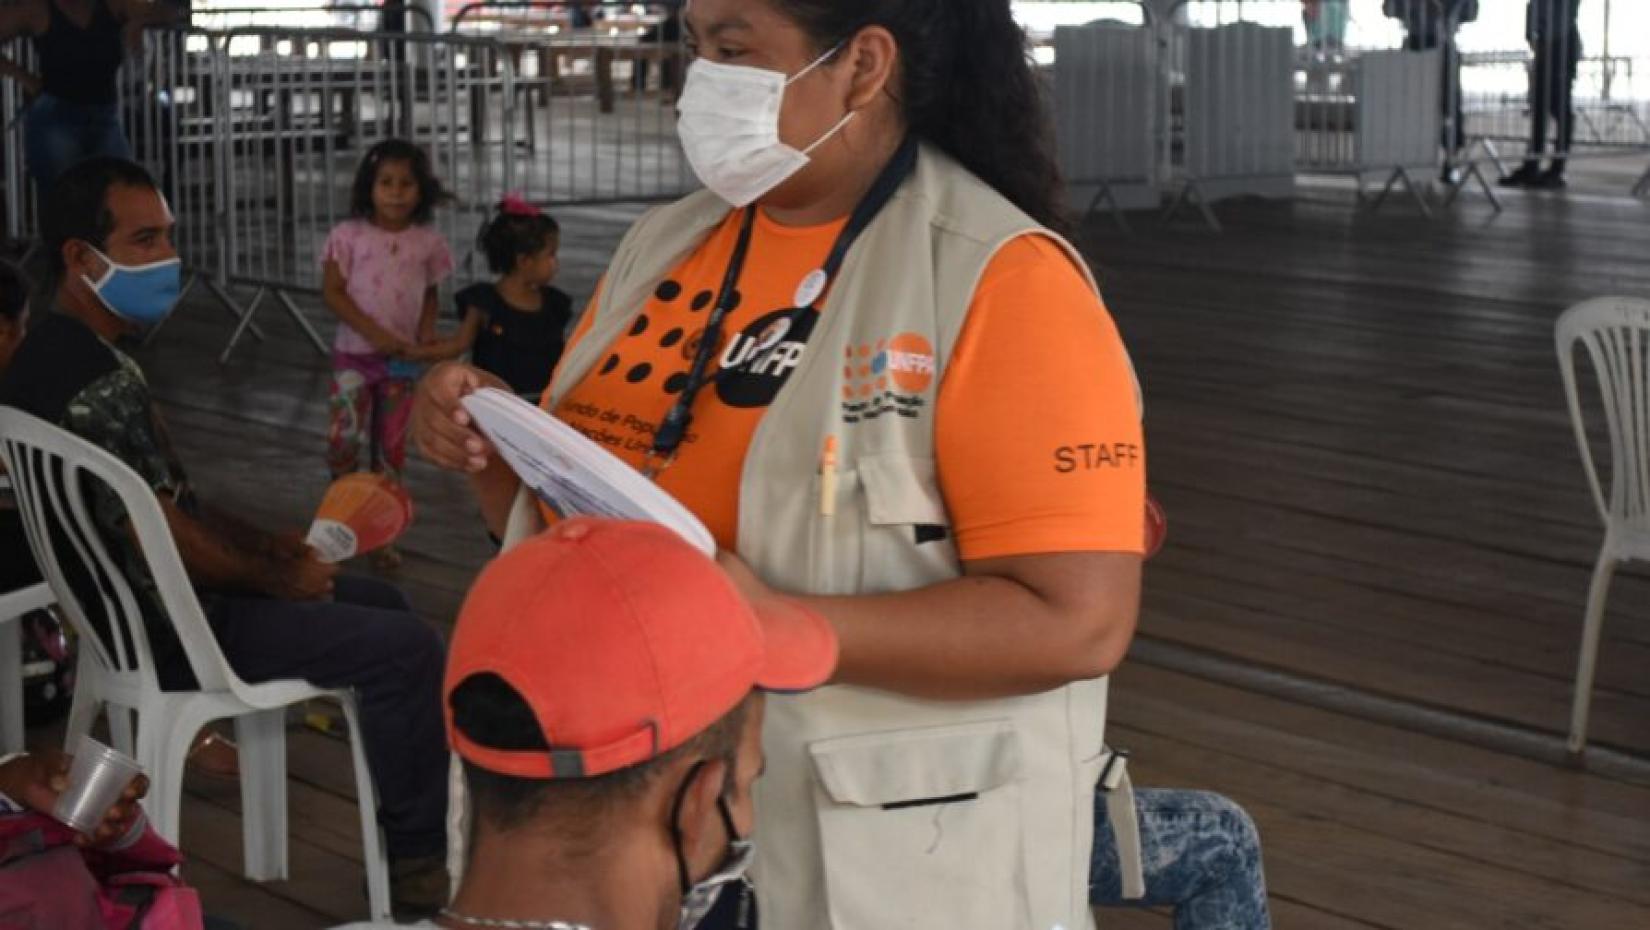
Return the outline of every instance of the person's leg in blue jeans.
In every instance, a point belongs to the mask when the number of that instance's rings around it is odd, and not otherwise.
[[[82,126],[82,143],[86,154],[82,157],[103,156],[117,157],[127,160],[134,160],[132,147],[121,124],[118,106],[111,104],[104,107],[88,107]]]
[[[1134,798],[1139,821],[1146,894],[1142,900],[1123,900],[1121,892],[1121,873],[1115,836],[1107,819],[1104,793],[1098,796],[1095,807],[1096,825],[1090,877],[1090,899],[1092,907],[1173,907],[1175,930],[1266,930],[1270,924],[1258,833],[1247,812],[1230,800],[1215,793],[1185,790],[1137,789]]]
[[[359,703],[363,743],[380,800],[379,816],[385,831],[389,857],[398,860],[422,859],[444,855],[448,757],[440,698],[446,650],[441,634],[414,614],[397,588],[375,580],[340,575],[333,601],[295,602],[246,597],[214,598],[207,614],[226,659],[250,683],[294,677],[324,688],[353,688]]]
[[[24,115],[24,137],[25,163],[29,176],[36,182],[37,188],[42,195],[59,173],[82,158],[80,138],[81,130],[73,106],[43,93],[30,104]]]

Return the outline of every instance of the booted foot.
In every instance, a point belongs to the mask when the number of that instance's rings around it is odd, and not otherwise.
[[[1567,185],[1562,171],[1550,169],[1539,176],[1530,186],[1535,189],[1548,190],[1563,190]]]
[[[1504,187],[1527,187],[1534,186],[1539,180],[1542,174],[1534,164],[1527,163],[1512,173],[1500,179],[1499,184]]]
[[[393,915],[398,922],[414,922],[434,917],[449,901],[449,884],[445,855],[392,860],[389,867]]]

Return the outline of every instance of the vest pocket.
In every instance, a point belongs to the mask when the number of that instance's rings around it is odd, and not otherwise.
[[[1027,930],[1030,924],[1025,867],[1020,789],[1022,758],[1019,737],[1011,721],[999,720],[829,739],[809,746],[817,778],[818,810],[830,927],[834,930],[865,930],[882,927],[944,927],[950,930]]]
[[[855,463],[864,494],[865,522],[862,531],[860,593],[868,594],[911,589],[956,576],[959,567],[950,522],[940,493],[934,460],[897,453],[880,453],[861,456]]]

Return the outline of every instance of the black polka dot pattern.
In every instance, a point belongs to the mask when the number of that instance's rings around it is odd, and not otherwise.
[[[626,375],[626,380],[633,384],[638,384],[646,380],[652,372],[652,368],[651,364],[645,362],[632,367]]]
[[[621,360],[619,354],[612,354],[605,362],[600,370],[600,375],[608,375],[619,365]]]
[[[650,323],[649,318],[644,314],[640,314],[636,319],[629,333],[631,337],[640,336],[646,331]]]
[[[702,311],[709,306],[714,298],[714,293],[708,290],[704,290],[695,295],[691,303],[691,309],[696,312]]]
[[[681,294],[683,290],[682,286],[679,282],[672,280],[665,280],[658,285],[655,292],[655,297],[662,302],[670,302],[676,300]]]
[[[679,327],[671,330],[662,337],[659,345],[663,348],[669,348],[679,343],[685,334],[685,330]]]
[[[685,373],[676,373],[668,378],[664,383],[664,391],[668,394],[674,395],[682,392],[685,388],[688,381],[688,375]]]

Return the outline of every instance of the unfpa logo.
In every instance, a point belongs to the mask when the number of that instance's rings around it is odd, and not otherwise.
[[[844,370],[844,397],[848,400],[867,400],[876,395],[891,393],[902,395],[920,395],[932,385],[936,369],[936,358],[931,344],[926,337],[916,333],[905,332],[873,344],[862,344],[847,348]]]
[[[926,337],[917,333],[905,332],[874,343],[847,347],[843,373],[844,420],[850,423],[873,419],[889,413],[916,418],[925,404],[922,396],[933,383],[938,363],[932,345]]]

